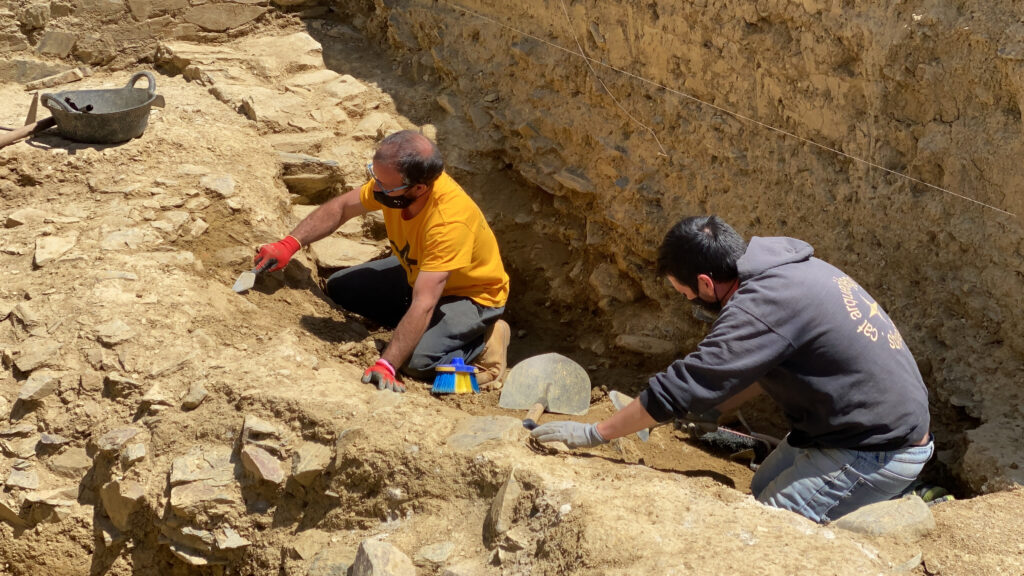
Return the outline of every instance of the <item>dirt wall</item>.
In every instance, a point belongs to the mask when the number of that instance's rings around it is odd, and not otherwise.
[[[810,241],[819,256],[849,272],[884,304],[915,353],[932,395],[942,458],[979,491],[992,490],[1021,479],[1017,447],[1022,439],[1021,389],[1024,384],[1024,240],[1020,218],[1024,208],[1020,101],[1024,98],[1024,29],[1014,11],[974,2],[910,2],[870,8],[845,2],[561,2],[377,2],[376,12],[346,14],[400,54],[406,72],[426,80],[441,79],[443,104],[477,124],[480,148],[498,151],[529,181],[556,197],[552,207],[567,223],[558,231],[570,250],[567,282],[549,278],[554,300],[600,310],[611,340],[622,334],[654,338],[675,347],[701,330],[652,273],[653,255],[664,231],[685,214],[718,213],[746,236],[790,235]]]

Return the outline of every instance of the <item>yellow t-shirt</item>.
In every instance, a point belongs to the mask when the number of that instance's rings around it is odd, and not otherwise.
[[[385,208],[373,198],[373,179],[366,183],[360,190],[360,201],[367,210],[382,210],[389,240],[394,253],[406,271],[409,284],[414,285],[420,271],[450,272],[442,296],[462,296],[488,307],[503,307],[508,299],[509,278],[504,269],[496,239],[478,206],[447,173],[443,173],[434,183],[425,206],[414,218],[406,220],[402,216],[402,210]]]

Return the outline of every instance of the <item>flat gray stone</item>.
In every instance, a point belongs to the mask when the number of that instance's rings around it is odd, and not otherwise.
[[[462,419],[452,434],[447,440],[448,446],[455,450],[464,451],[472,450],[487,442],[513,442],[524,437],[527,433],[523,427],[521,419],[505,416],[486,416]]]
[[[235,180],[229,175],[207,175],[200,178],[200,186],[212,192],[217,196],[223,198],[229,198],[233,196],[235,192]]]
[[[5,483],[8,488],[17,488],[25,490],[36,490],[39,486],[39,478],[37,473],[33,470],[12,470]]]
[[[241,26],[261,16],[268,9],[259,7],[235,4],[208,4],[193,7],[186,12],[184,17],[187,22],[194,24],[207,31],[222,32]]]
[[[900,499],[887,501],[869,505],[854,511],[831,523],[830,526],[850,531],[874,536],[897,535],[913,539],[927,535],[937,527],[929,506],[918,495],[910,495]]]
[[[96,441],[97,449],[102,453],[112,453],[119,452],[124,445],[130,440],[143,433],[142,429],[130,426],[113,429],[104,434]]]
[[[210,446],[206,447],[194,446],[184,455],[173,460],[169,481],[172,486],[198,481],[207,481],[221,485],[232,483],[234,479],[234,465],[231,461],[231,448],[223,446]]]
[[[221,550],[231,550],[238,549],[250,546],[252,544],[240,535],[231,527],[226,527],[214,535],[217,548]]]
[[[177,515],[184,518],[191,518],[202,512],[213,515],[222,515],[227,513],[232,509],[244,509],[241,493],[234,482],[223,484],[208,480],[204,480],[173,487],[171,490],[170,499],[171,510]]]

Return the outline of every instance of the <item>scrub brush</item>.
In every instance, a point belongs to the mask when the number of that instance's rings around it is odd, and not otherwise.
[[[458,394],[479,393],[479,388],[476,377],[476,368],[465,364],[462,358],[456,356],[450,364],[440,365],[435,368],[436,374],[431,392],[433,394],[449,394],[454,393]]]

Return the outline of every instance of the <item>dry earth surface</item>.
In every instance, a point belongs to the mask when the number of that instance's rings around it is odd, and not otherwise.
[[[618,342],[620,320],[574,309],[568,295],[591,289],[605,295],[593,308],[606,312],[623,304],[641,323],[651,317],[624,304],[643,301],[639,287],[621,278],[618,263],[581,273],[562,240],[576,228],[565,195],[550,194],[510,166],[473,114],[456,114],[440,77],[422,74],[423,64],[389,56],[359,31],[380,19],[383,7],[353,22],[253,11],[259,4],[238,4],[219,18],[261,18],[219,38],[206,37],[207,30],[177,33],[144,50],[145,41],[97,58],[89,77],[48,91],[121,86],[135,70],[153,70],[167,107],[153,110],[143,137],[118,145],[79,144],[50,131],[0,151],[0,351],[0,412],[8,419],[0,425],[0,574],[413,574],[856,574],[979,575],[1024,573],[1024,490],[973,487],[943,467],[932,474],[955,483],[960,499],[929,508],[909,500],[851,526],[818,526],[792,514],[762,507],[749,497],[749,468],[665,426],[644,444],[631,437],[591,451],[556,451],[529,443],[517,414],[497,408],[498,391],[471,396],[433,397],[423,382],[401,396],[358,383],[390,333],[330,305],[319,286],[330,271],[387,253],[379,220],[369,215],[305,251],[285,271],[261,277],[254,290],[240,296],[230,289],[237,275],[250,267],[254,246],[278,238],[323,198],[362,183],[363,167],[382,134],[416,127],[439,141],[452,173],[478,201],[496,229],[517,292],[508,310],[514,333],[511,362],[542,352],[561,351],[586,366],[595,385],[587,422],[609,415],[608,388],[636,393],[649,373],[678,350],[674,347],[639,358],[636,348],[656,348],[670,336]],[[21,79],[0,86],[0,126],[21,125],[31,99]],[[129,26],[123,16],[84,19],[82,37]],[[133,17],[172,13],[185,3],[131,4]],[[751,409],[760,430],[779,435],[777,415],[764,406]],[[937,419],[953,428],[965,415],[938,407]]]

